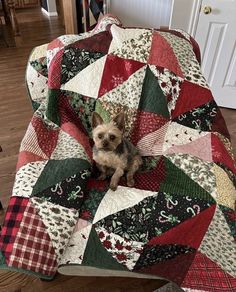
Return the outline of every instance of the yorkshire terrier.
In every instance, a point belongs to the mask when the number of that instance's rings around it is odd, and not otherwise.
[[[110,187],[114,192],[116,190],[120,179],[126,171],[127,183],[129,187],[134,187],[134,175],[141,165],[142,163],[142,159],[134,145],[125,138],[123,137],[125,126],[125,116],[123,112],[119,113],[115,118],[108,123],[105,123],[99,114],[93,111],[92,118],[92,125],[93,131],[92,131],[94,143],[93,152],[93,158],[98,168],[102,172],[98,178],[100,180],[105,180],[109,176],[111,176]]]

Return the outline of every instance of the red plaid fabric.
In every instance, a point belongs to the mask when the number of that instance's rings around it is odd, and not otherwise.
[[[185,288],[197,289],[206,291],[223,292],[236,291],[236,279],[227,273],[222,270],[218,265],[202,254],[198,252],[195,257],[193,262],[189,269],[189,270],[181,286]]]
[[[13,245],[23,217],[23,214],[27,205],[29,200],[28,198],[16,197],[11,197],[9,203],[6,213],[4,222],[2,226],[2,229],[0,239],[0,248],[6,260],[8,260],[13,248]]]
[[[18,232],[14,243],[12,252],[8,260],[7,259],[7,264],[11,267],[24,269],[50,276],[53,276],[56,272],[57,266],[56,255],[52,246],[50,238],[46,231],[46,228],[41,219],[37,213],[33,205],[29,201],[27,205],[21,222],[21,226]]]
[[[50,65],[50,69],[48,75],[48,87],[51,89],[59,89],[61,85],[61,68],[62,58],[64,51],[64,49],[61,49],[55,56],[52,60]]]

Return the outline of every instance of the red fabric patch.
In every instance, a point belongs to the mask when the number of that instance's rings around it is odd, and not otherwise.
[[[48,50],[53,50],[55,48],[60,48],[64,46],[64,45],[57,37],[56,39],[49,43],[47,49]]]
[[[33,205],[29,201],[26,207],[22,218],[21,225],[18,231],[14,242],[12,251],[10,256],[7,260],[7,264],[11,267],[20,268],[42,274],[52,276],[56,273],[57,266],[56,255],[49,236],[43,223],[40,217],[37,213]]]
[[[5,218],[2,227],[0,239],[0,248],[7,262],[9,258],[13,248],[13,244],[14,244],[17,233],[20,227],[24,212],[29,200],[28,198],[16,197],[15,196],[10,198],[8,207],[6,211]]]
[[[61,49],[53,58],[50,64],[50,68],[48,74],[48,88],[51,89],[60,89],[61,85],[61,71],[62,57],[64,53],[64,49]]]
[[[94,35],[88,38],[80,40],[72,44],[70,44],[70,47],[74,48],[85,49],[86,51],[99,52],[106,54],[107,54],[109,49],[112,38],[112,37],[110,33],[111,32],[105,31]]]
[[[137,145],[138,141],[142,138],[148,134],[153,132],[159,129],[169,121],[168,119],[154,113],[146,112],[142,111],[138,111],[131,135],[131,140],[134,145]]]
[[[166,68],[173,72],[177,75],[183,78],[184,78],[184,76],[181,70],[177,59],[175,55],[171,46],[165,38],[161,36],[158,32],[154,32],[153,35],[151,49],[149,58],[148,62],[149,64],[158,66]]]
[[[135,183],[134,188],[141,189],[141,190],[158,191],[161,183],[162,183],[165,178],[166,172],[165,168],[164,157],[161,157],[156,166],[153,170],[146,172],[140,172],[136,173],[134,177]]]
[[[230,135],[227,128],[225,121],[219,108],[217,110],[217,114],[214,118],[212,122],[212,132],[217,132],[228,138],[230,141]]]
[[[107,190],[107,189],[109,185],[109,180],[107,180],[101,181],[93,178],[89,178],[87,183],[87,187],[89,191],[90,190],[94,189],[98,191],[103,191]]]
[[[193,83],[189,82],[185,80],[182,84],[179,97],[177,101],[176,106],[172,113],[172,118],[175,118],[182,114],[200,106],[214,99],[210,90],[202,87]]]
[[[62,130],[67,133],[72,137],[78,141],[83,147],[85,151],[91,160],[92,160],[92,148],[90,144],[88,136],[82,133],[76,126],[76,125],[70,122],[66,122],[68,123],[64,123],[61,127]]]
[[[212,204],[212,206],[193,217],[174,227],[157,237],[151,239],[148,243],[148,245],[169,244],[175,244],[186,245],[196,249],[198,249],[205,234],[213,217],[215,210],[216,206]]]
[[[104,69],[100,87],[98,97],[100,97],[114,88],[121,84],[125,81],[134,73],[145,65],[145,64],[134,60],[124,59],[117,56],[112,55],[108,55],[106,59],[106,61]]]
[[[38,161],[42,161],[47,160],[31,152],[25,151],[23,151],[19,153],[17,165],[16,168],[16,170],[17,172],[20,168],[28,163]]]
[[[161,277],[165,278],[174,282],[178,285],[180,286],[183,281],[194,258],[195,257],[195,253],[189,253],[187,254],[182,254],[177,256],[173,259],[167,260],[158,264],[143,268],[138,270],[139,273],[151,274],[157,276],[157,275]]]
[[[222,141],[217,136],[212,133],[211,135],[212,153],[212,158],[214,162],[217,162],[222,163],[232,170],[236,175],[236,169],[234,160],[231,157],[224,145]]]
[[[49,157],[50,157],[57,144],[59,129],[48,129],[44,123],[39,117],[33,116],[32,120],[31,121],[33,127],[34,127],[37,137],[39,147],[40,147],[45,154]]]
[[[227,273],[222,270],[217,264],[212,261],[207,257],[199,252],[197,252],[193,262],[189,269],[187,274],[181,286],[181,287],[185,288],[196,289],[206,291],[223,292],[236,291],[236,279]]]

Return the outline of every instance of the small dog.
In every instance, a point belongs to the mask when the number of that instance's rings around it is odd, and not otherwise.
[[[125,117],[123,112],[119,113],[113,120],[108,123],[104,123],[103,119],[101,117],[98,113],[94,112],[92,115],[93,140],[94,140],[93,154],[93,158],[95,161],[98,168],[101,172],[101,174],[98,179],[101,180],[105,180],[107,176],[111,176],[110,188],[115,191],[117,188],[120,179],[123,175],[126,170],[127,173],[127,184],[130,188],[134,186],[134,180],[133,176],[139,168],[142,163],[142,159],[134,145],[126,139],[123,136],[125,125]]]

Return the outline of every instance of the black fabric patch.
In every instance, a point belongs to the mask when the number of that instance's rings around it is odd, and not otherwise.
[[[87,187],[86,186],[87,180],[90,174],[89,170],[85,170],[71,176],[61,182],[49,187],[41,192],[38,193],[33,196],[38,197],[48,201],[52,203],[60,205],[64,207],[71,208],[75,208],[73,209],[79,210],[83,202],[84,194],[83,190]]]
[[[196,250],[192,248],[187,246],[175,244],[167,244],[169,245],[165,245],[145,246],[145,247],[136,264],[134,268],[134,270],[138,270],[145,267],[151,266],[160,262],[172,259],[179,255],[188,253],[192,253]]]
[[[62,59],[61,78],[61,84],[63,84],[67,82],[75,76],[86,67],[105,55],[104,53],[98,52],[89,52],[83,49],[82,49],[70,47],[65,49]]]
[[[214,100],[203,105],[181,115],[174,119],[172,120],[182,125],[195,129],[202,131],[211,131],[214,118],[217,114],[217,108],[218,108]]]

